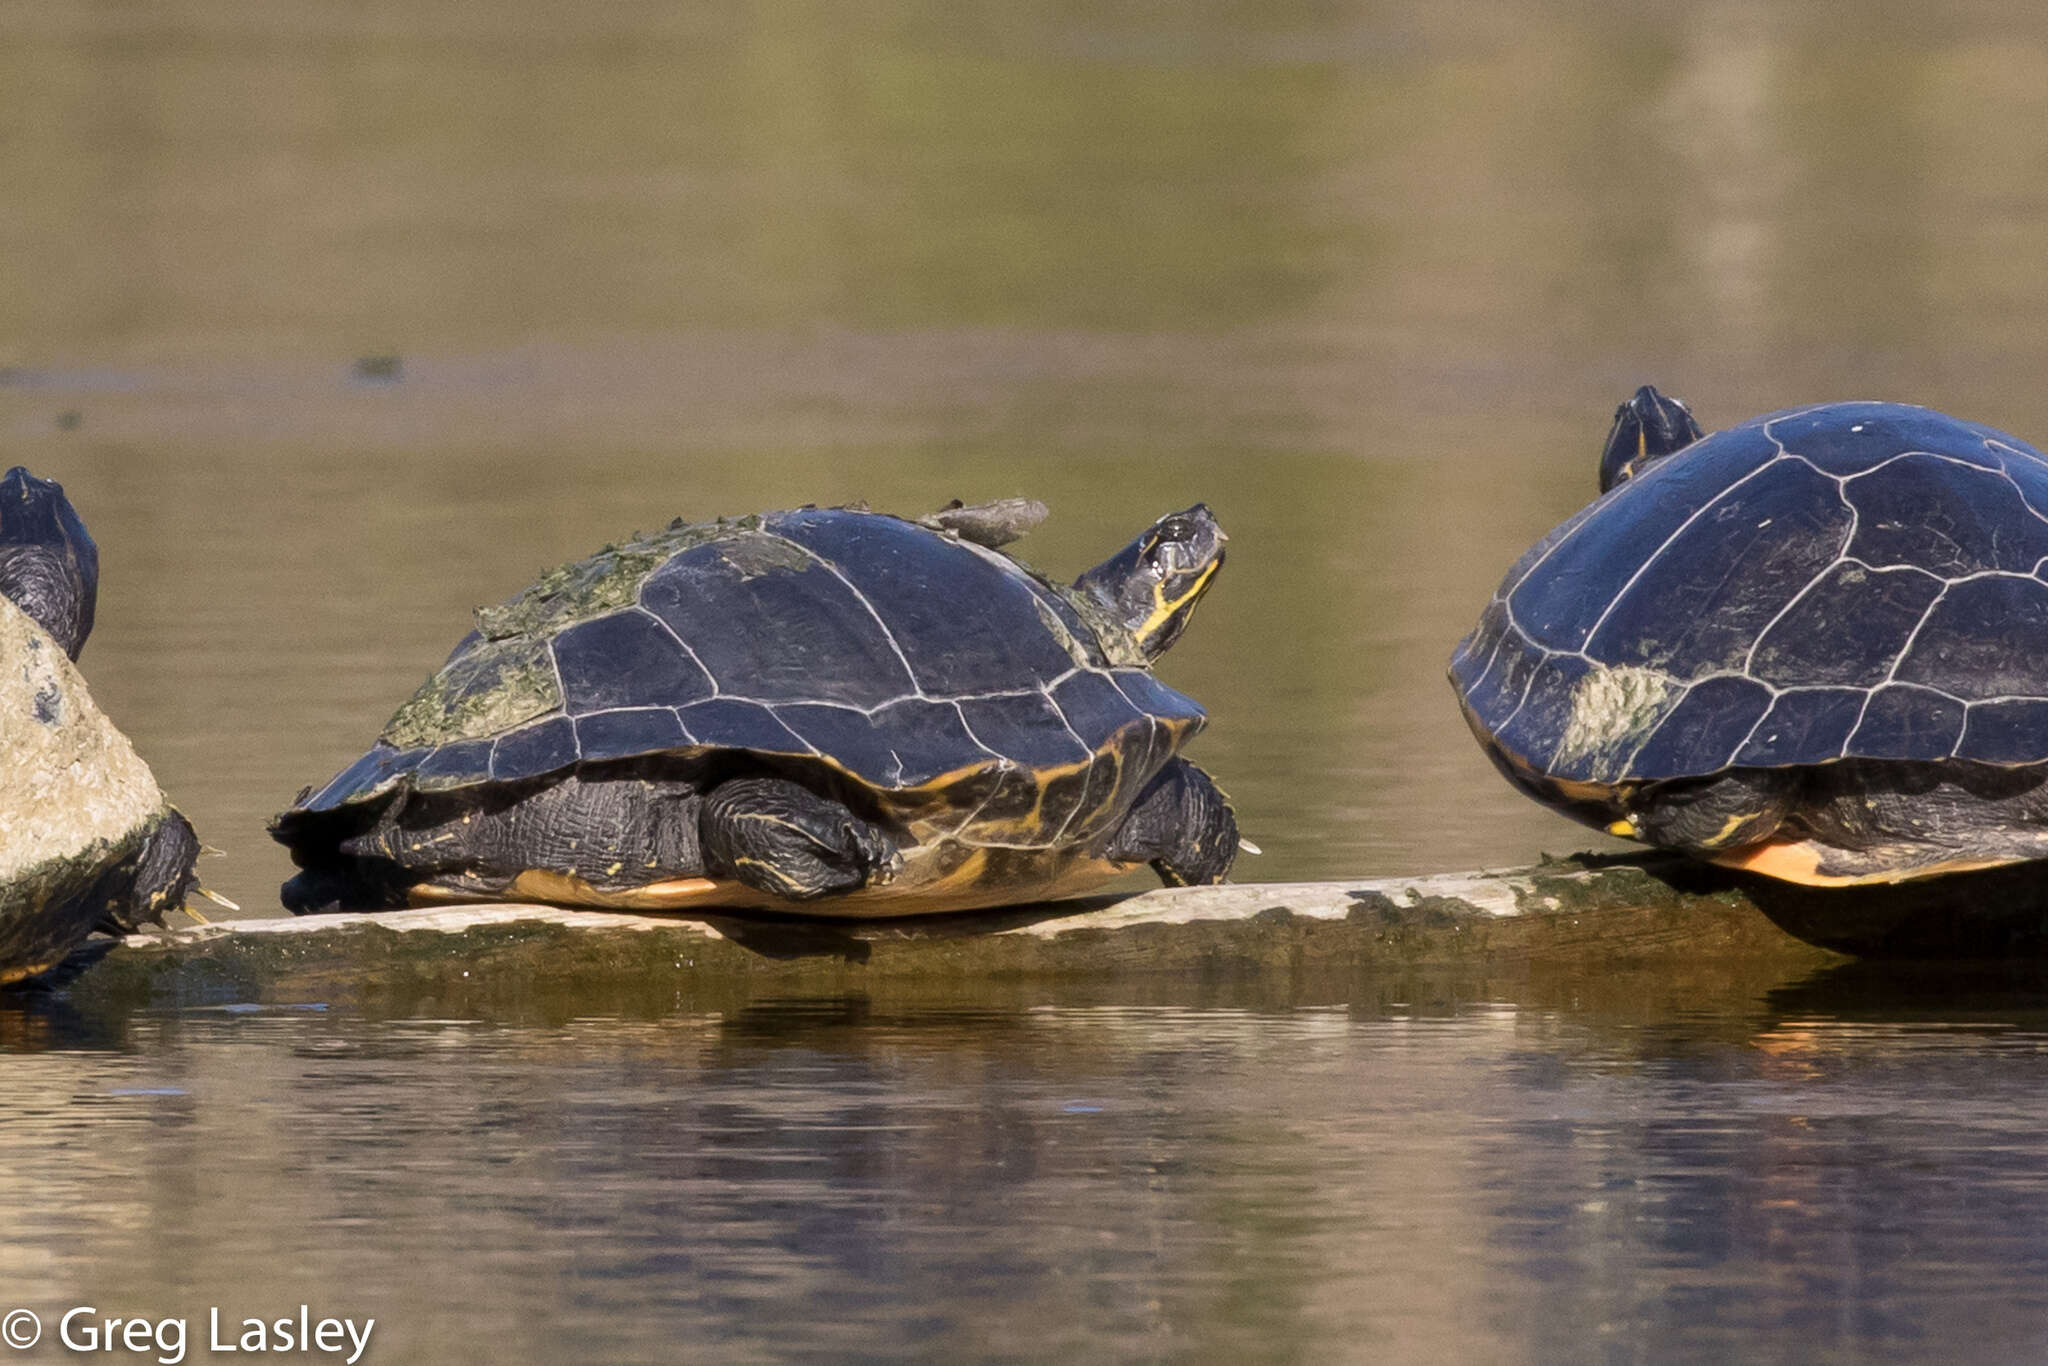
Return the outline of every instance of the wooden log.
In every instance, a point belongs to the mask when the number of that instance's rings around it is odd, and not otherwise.
[[[71,992],[86,997],[198,1000],[513,992],[628,979],[669,990],[746,981],[749,990],[854,990],[886,985],[1045,980],[1130,984],[1164,976],[1206,982],[1358,978],[1359,974],[1446,967],[1492,972],[1537,966],[1600,973],[1665,965],[1768,960],[1782,970],[1843,961],[1845,954],[2001,957],[2048,954],[2048,880],[2033,866],[1878,888],[1807,890],[1666,856],[1580,857],[1517,870],[1330,882],[1168,889],[980,913],[858,922],[729,915],[672,917],[502,905],[235,921],[133,936],[74,965]]]

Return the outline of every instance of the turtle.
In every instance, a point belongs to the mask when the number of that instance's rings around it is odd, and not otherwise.
[[[0,985],[32,977],[55,965],[95,929],[122,935],[156,922],[199,889],[194,867],[201,847],[190,823],[166,798],[126,737],[98,710],[75,664],[93,624],[98,581],[98,550],[59,484],[15,467],[0,477],[0,745],[7,757],[5,782],[0,784]]]
[[[1202,707],[1154,678],[1149,665],[1178,639],[1224,560],[1225,533],[1203,503],[1158,519],[1119,552],[1066,586],[1036,574],[1000,548],[1044,516],[1042,504],[1010,500],[915,521],[858,507],[802,508],[669,526],[551,571],[503,605],[478,610],[476,628],[390,720],[369,750],[317,790],[307,789],[270,826],[300,869],[281,892],[293,912],[500,900],[628,910],[745,909],[841,916],[889,916],[1042,900],[1088,889],[1146,863],[1169,885],[1221,882],[1240,845],[1231,805],[1212,780],[1178,753],[1205,726]]]
[[[1686,404],[1645,385],[1620,407],[1601,455],[1599,497],[1524,553],[1452,656],[1449,674],[1467,723],[1500,770],[1520,791],[1582,822],[1629,839],[1797,883],[1822,886],[1898,881],[2048,857],[2048,457],[2011,434],[1921,407],[1889,402],[1839,402],[1772,412],[1704,436]]]

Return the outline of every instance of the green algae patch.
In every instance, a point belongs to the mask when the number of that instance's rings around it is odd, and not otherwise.
[[[661,532],[637,534],[621,542],[608,545],[590,557],[548,570],[533,584],[503,604],[476,610],[478,634],[486,641],[495,641],[523,637],[549,637],[578,622],[636,604],[644,579],[676,555],[697,546],[759,531],[758,516],[700,524],[675,523]],[[792,545],[788,548],[801,556],[801,550]]]
[[[1676,704],[1672,679],[1661,671],[1635,666],[1595,666],[1574,685],[1570,697],[1570,713],[1553,762],[1560,768],[1585,759],[1585,772],[1596,782],[1616,782],[1625,775],[1629,759]]]
[[[1718,867],[1671,856],[1612,856],[1580,855],[1548,861],[1516,878],[1514,889],[1518,903],[1530,913],[1586,913],[1616,910],[1704,909],[1710,906],[1749,908],[1742,878]]]
[[[638,542],[607,547],[594,557],[547,571],[532,586],[504,604],[476,609],[478,632],[486,640],[500,640],[527,635],[550,634],[568,625],[634,604],[643,580],[669,556]]]
[[[809,569],[820,560],[805,548],[783,537],[764,533],[743,533],[722,541],[715,553],[744,582],[778,573],[797,573]]]
[[[481,641],[451,661],[423,685],[392,717],[381,738],[399,749],[409,749],[495,735],[558,709],[563,700],[547,641],[516,637],[501,641]]]

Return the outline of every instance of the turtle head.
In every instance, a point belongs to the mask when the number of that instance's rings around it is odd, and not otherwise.
[[[1130,632],[1132,639],[1148,659],[1156,658],[1177,640],[1224,559],[1225,534],[1205,504],[1162,517],[1110,559],[1081,575],[1074,587]]]
[[[0,592],[42,627],[75,660],[94,621],[99,569],[96,546],[58,483],[37,478],[18,465],[0,477]]]
[[[1613,424],[1604,447],[1600,465],[1599,488],[1602,493],[1642,472],[1649,464],[1700,439],[1703,434],[1684,402],[1666,396],[1647,384],[1617,408]]]

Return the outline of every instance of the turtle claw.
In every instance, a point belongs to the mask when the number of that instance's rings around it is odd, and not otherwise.
[[[894,844],[877,828],[862,822],[854,832],[854,844],[861,862],[865,865],[866,885],[871,886],[885,885],[893,881],[902,870],[904,859]]]
[[[230,911],[240,912],[242,908],[232,900],[209,888],[195,885],[192,890],[198,895],[205,898]],[[188,904],[185,908],[188,914],[198,915]],[[204,917],[199,917],[204,924]]]

